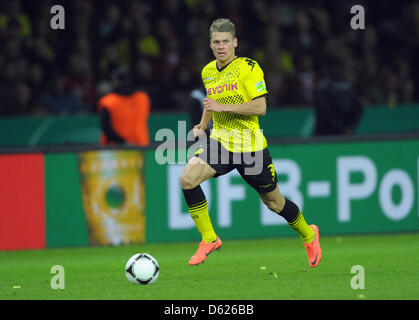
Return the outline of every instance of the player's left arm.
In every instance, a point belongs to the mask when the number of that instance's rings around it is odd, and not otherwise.
[[[213,99],[209,98],[204,98],[203,102],[205,110],[209,111],[220,112],[229,112],[244,115],[251,115],[264,116],[266,113],[267,104],[266,103],[266,96],[260,96],[248,102],[241,104],[222,104]]]

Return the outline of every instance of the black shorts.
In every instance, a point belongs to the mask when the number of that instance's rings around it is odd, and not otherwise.
[[[256,152],[234,153],[227,150],[216,140],[208,138],[206,144],[200,146],[195,153],[195,156],[203,160],[211,166],[216,172],[215,177],[223,175],[237,168],[237,170],[247,183],[259,193],[266,193],[274,190],[277,185],[277,177],[268,148]]]

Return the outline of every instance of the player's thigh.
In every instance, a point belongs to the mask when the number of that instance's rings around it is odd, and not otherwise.
[[[277,178],[275,170],[272,161],[272,159],[267,148],[262,151],[257,151],[254,155],[254,161],[250,163],[246,163],[246,160],[240,164],[235,166],[238,171],[245,181],[260,194],[269,193],[277,188]]]
[[[208,179],[214,176],[216,172],[210,165],[203,160],[197,157],[192,157],[186,165],[183,171],[180,179],[181,185],[183,189],[191,189],[197,186]]]

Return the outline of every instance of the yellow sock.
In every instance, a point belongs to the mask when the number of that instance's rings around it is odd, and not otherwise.
[[[289,222],[289,226],[298,233],[304,244],[309,243],[313,241],[314,239],[314,230],[307,224],[301,211],[299,211],[297,217],[291,222]]]
[[[202,202],[189,206],[189,211],[198,229],[202,236],[202,239],[207,243],[215,241],[217,237],[212,225],[209,215],[208,209],[208,205],[206,200],[202,201]]]

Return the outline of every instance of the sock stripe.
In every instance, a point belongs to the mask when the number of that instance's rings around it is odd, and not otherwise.
[[[204,203],[191,206],[189,206],[189,211],[192,212],[202,211],[203,209],[207,209],[208,207],[208,205],[206,201],[204,201]]]
[[[189,208],[193,208],[199,206],[200,206],[207,203],[206,199],[202,201],[201,202],[190,205],[188,205]]]
[[[292,226],[296,225],[300,220],[301,216],[301,212],[299,211],[297,216],[293,221],[289,222],[289,225]]]
[[[192,189],[182,189],[189,212],[198,230],[202,234],[202,239],[205,243],[209,243],[216,240],[217,236],[213,228],[210,218],[208,210],[208,206],[207,201],[201,187],[199,185]]]
[[[201,212],[208,211],[208,206],[203,206],[203,207],[195,209],[189,209],[189,212],[192,213],[197,213]]]

